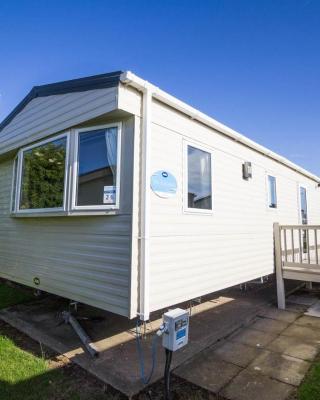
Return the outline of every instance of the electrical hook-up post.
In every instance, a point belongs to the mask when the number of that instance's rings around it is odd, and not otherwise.
[[[155,369],[157,358],[157,346],[159,337],[162,337],[162,345],[165,349],[165,355],[166,359],[164,373],[164,396],[165,400],[170,400],[171,397],[170,392],[170,371],[173,353],[188,344],[189,328],[189,312],[180,308],[176,308],[163,314],[163,322],[153,338],[152,347],[152,363],[150,373],[146,376],[145,374],[144,359],[141,342],[141,336],[139,320],[137,321],[136,330],[137,347],[138,351],[140,366],[140,370],[142,382],[146,385],[150,383]]]

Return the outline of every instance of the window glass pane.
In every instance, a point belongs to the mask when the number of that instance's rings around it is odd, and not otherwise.
[[[78,171],[77,200],[76,204],[79,206],[100,205],[111,205],[116,203],[116,185],[117,163],[117,128],[109,128],[86,132],[79,133],[79,147],[78,160],[79,164]]]
[[[189,146],[188,147],[188,208],[203,209],[212,210],[212,198],[211,175],[211,154],[202,150]]]
[[[66,148],[67,138],[62,138],[33,148],[23,152],[23,159],[21,183],[20,202],[20,209],[39,209],[63,207],[65,170]]]
[[[302,187],[300,187],[300,200],[301,218],[302,224],[306,224],[308,223],[307,210],[307,204],[306,189]]]
[[[272,176],[268,176],[269,196],[269,207],[271,208],[275,208],[277,207],[277,203],[276,186],[276,178]]]

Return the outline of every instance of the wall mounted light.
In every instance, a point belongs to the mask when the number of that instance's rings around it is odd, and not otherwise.
[[[249,161],[245,162],[242,165],[243,179],[247,180],[252,178],[252,166],[251,162],[247,162]]]

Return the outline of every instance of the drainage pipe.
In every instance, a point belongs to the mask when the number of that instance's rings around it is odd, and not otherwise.
[[[93,342],[81,326],[77,320],[70,312],[65,311],[61,314],[65,322],[66,323],[70,324],[79,337],[86,349],[92,357],[97,357],[99,353]]]

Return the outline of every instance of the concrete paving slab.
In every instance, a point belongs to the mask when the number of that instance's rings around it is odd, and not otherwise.
[[[250,325],[250,328],[253,329],[274,334],[279,334],[285,329],[288,327],[289,323],[283,321],[275,320],[268,318],[257,318],[257,319],[254,323]]]
[[[226,341],[224,344],[214,349],[213,354],[218,357],[227,362],[232,363],[241,367],[247,367],[253,360],[255,358],[259,355],[261,349],[254,347],[248,346],[241,343]]]
[[[267,349],[276,352],[281,353],[297,358],[309,361],[313,361],[318,353],[320,349],[320,345],[317,345],[313,343],[308,343],[308,342],[296,337],[284,336],[281,335],[273,341],[266,346]]]
[[[231,400],[285,400],[290,396],[294,389],[293,387],[285,383],[279,382],[261,374],[258,374],[246,369],[244,370],[231,381],[223,390],[220,394],[225,398]]]
[[[293,303],[300,305],[310,306],[314,304],[319,300],[317,296],[312,294],[302,294],[304,295],[298,294],[292,294],[294,295],[290,295],[287,299],[288,302]]]
[[[309,306],[307,305],[298,304],[294,303],[291,303],[287,301],[286,304],[286,310],[292,312],[299,313],[304,313],[308,310]]]
[[[309,362],[286,355],[272,352],[268,350],[262,350],[261,354],[249,365],[248,369],[258,373],[261,373],[270,377],[291,385],[298,386],[301,382],[304,377],[310,366]]]
[[[312,328],[295,324],[294,322],[292,325],[291,325],[283,331],[281,335],[286,336],[292,336],[298,338],[304,342],[306,340],[311,343],[316,344],[320,344],[320,334],[319,330],[316,330]]]
[[[308,308],[305,314],[309,316],[312,316],[320,318],[320,301],[318,300],[317,302],[312,305],[312,306]]]
[[[318,330],[320,330],[320,318],[315,317],[307,315],[303,315],[295,321],[295,324],[298,325],[309,327]]]
[[[256,329],[244,328],[246,329],[242,329],[239,331],[234,333],[230,338],[231,341],[240,343],[259,348],[264,347],[270,343],[271,341],[275,339],[277,335],[275,334],[269,333],[265,333],[261,331],[255,330]]]
[[[261,317],[273,319],[285,322],[290,323],[294,322],[300,315],[300,313],[294,312],[293,311],[281,310],[274,307],[275,306],[271,307],[270,306],[268,307],[262,308],[259,312],[258,316],[262,316]]]
[[[175,370],[174,374],[196,385],[216,394],[234,377],[243,369],[233,364],[228,363],[210,354],[206,354],[203,352],[198,356],[192,359],[194,360],[182,365]]]
[[[54,296],[49,296],[28,304],[16,306],[0,312],[0,318],[28,335],[59,353],[63,354],[99,379],[117,389],[128,396],[132,396],[144,388],[140,378],[138,358],[135,337],[135,322],[122,317],[87,306],[79,305],[78,316],[94,318],[80,321],[100,352],[99,358],[94,360],[84,352],[82,345],[73,330],[65,324],[59,325],[60,320],[56,317],[64,310],[68,308],[68,301]],[[230,292],[226,290],[203,298],[203,303],[193,307],[190,322],[190,340],[188,346],[174,354],[172,365],[173,369],[190,359],[203,350],[215,344],[243,325],[250,322],[261,308],[273,299],[275,291],[273,285],[245,294],[234,288]],[[143,342],[145,357],[145,368],[148,372],[151,364],[151,346],[153,334],[158,327],[161,321],[160,317],[163,311],[152,315],[152,324],[148,324],[147,338]],[[159,345],[158,359],[152,383],[162,378],[165,360],[163,351]],[[189,304],[184,302],[180,307],[188,308]]]

